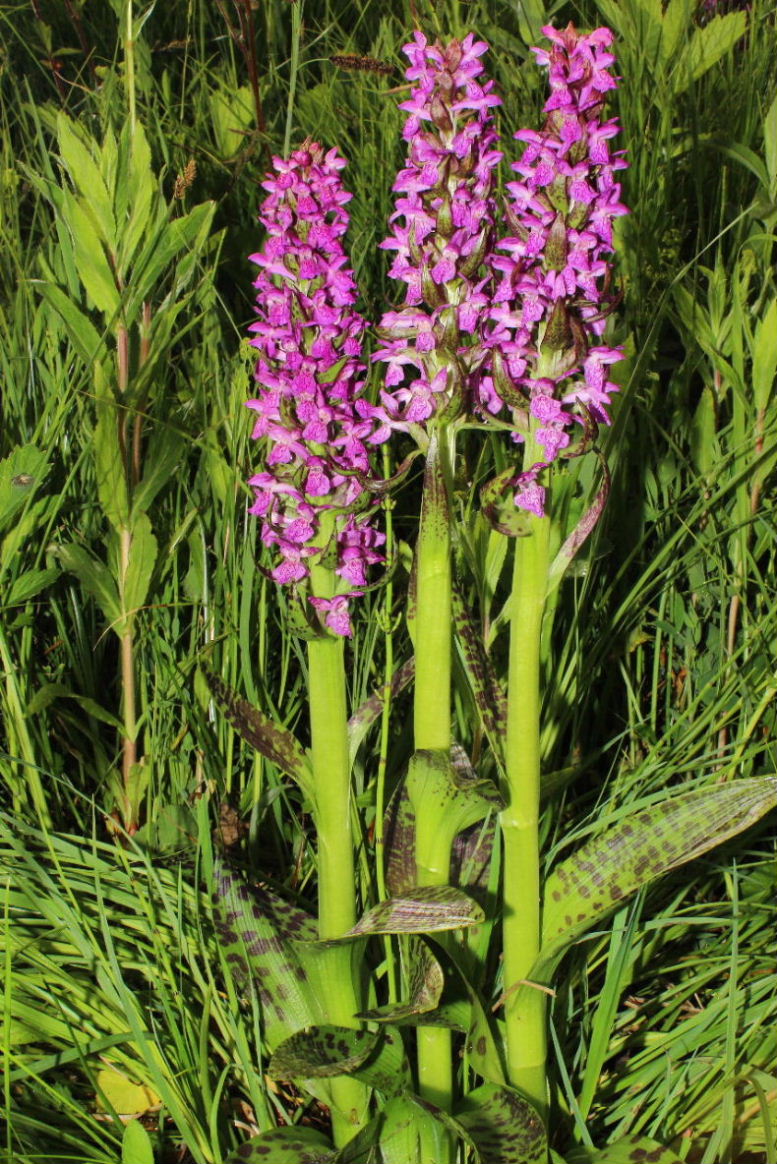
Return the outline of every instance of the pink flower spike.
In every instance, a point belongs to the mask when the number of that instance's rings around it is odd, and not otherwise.
[[[262,184],[267,193],[259,216],[268,234],[264,247],[251,258],[257,264],[257,320],[250,326],[259,355],[256,376],[258,392],[247,405],[256,415],[253,437],[268,440],[264,469],[249,480],[256,494],[251,511],[262,519],[262,541],[279,555],[271,576],[282,585],[308,586],[311,560],[319,558],[324,547],[318,543],[322,513],[336,511],[335,530],[340,556],[335,570],[346,580],[365,585],[367,567],[382,559],[376,548],[384,538],[369,526],[375,503],[370,495],[361,500],[370,467],[368,439],[374,425],[372,408],[363,397],[367,370],[360,356],[365,322],[355,309],[358,290],[341,240],[349,223],[344,207],[352,196],[342,188],[340,173],[346,162],[334,149],[326,152],[317,143],[307,142],[287,159],[273,158],[273,171]],[[330,600],[326,624],[335,634],[351,634],[347,594]],[[360,514],[357,528],[348,515],[358,502]]]
[[[613,73],[612,32],[604,27],[583,35],[571,25],[559,30],[547,25],[543,30],[551,46],[533,49],[538,65],[548,70],[550,95],[545,105],[546,120],[541,130],[519,130],[514,137],[525,145],[520,160],[512,166],[519,180],[508,183],[510,234],[495,245],[499,253],[489,262],[498,280],[485,337],[489,357],[483,365],[488,391],[479,398],[489,415],[503,392],[503,409],[509,412],[528,402],[530,432],[543,451],[544,464],[526,467],[516,481],[515,504],[539,516],[545,511],[545,493],[537,481],[540,470],[558,458],[580,429],[590,429],[590,420],[609,425],[608,405],[617,386],[607,379],[606,366],[622,357],[620,349],[604,347],[601,340],[614,300],[609,290],[614,219],[627,213],[615,175],[625,164],[621,152],[610,149],[619,128],[616,119],[602,120],[605,95],[618,84]]]

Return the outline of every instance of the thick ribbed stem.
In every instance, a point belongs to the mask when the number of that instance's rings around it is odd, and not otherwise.
[[[500,818],[503,837],[504,897],[503,927],[505,1014],[509,1079],[544,1113],[547,1105],[545,1071],[546,1049],[545,1014],[546,993],[527,982],[540,948],[541,905],[539,852],[540,751],[540,642],[548,572],[550,518],[530,515],[529,536],[516,538],[510,640],[507,733],[507,805]],[[524,465],[530,466],[542,457],[542,449],[528,438]]]
[[[452,592],[449,490],[448,483],[454,456],[454,433],[443,428],[431,430],[427,457],[417,555],[416,578],[414,736],[416,750],[434,750],[449,755],[451,743],[451,682]],[[419,1091],[422,1097],[447,1111],[451,1111],[453,1096],[452,1034],[445,1028],[419,1027],[417,1039]],[[443,885],[449,882],[450,849],[440,854],[437,847],[435,821],[417,821],[416,856],[420,883],[427,885]],[[453,1146],[448,1136],[435,1129],[422,1142],[422,1164],[447,1164],[453,1157]]]
[[[339,937],[353,926],[356,920],[356,894],[353,845],[350,811],[350,765],[348,745],[344,657],[344,639],[328,635],[308,643],[308,679],[318,855],[318,928],[321,941]],[[367,1121],[369,1089],[357,1080],[343,1076],[330,1081],[334,1106],[332,1113],[333,1137],[338,1148],[351,1139]],[[357,988],[351,969],[349,947],[332,950],[333,973],[327,976],[326,1008],[328,1021],[340,1026],[359,1027],[354,1015],[360,1009]],[[315,597],[332,598],[337,580],[333,568],[319,564],[311,569],[311,587]],[[321,523],[320,536],[324,546],[334,531],[334,518],[325,518]]]

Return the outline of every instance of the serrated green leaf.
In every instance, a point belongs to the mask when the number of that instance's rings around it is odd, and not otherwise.
[[[116,189],[116,207],[117,221],[123,225],[118,250],[118,263],[120,271],[125,274],[144,236],[152,227],[152,211],[155,195],[159,197],[160,213],[162,206],[159,181],[153,172],[151,164],[151,152],[142,123],[136,121],[133,127],[128,122],[124,127],[119,141]]]
[[[634,1135],[625,1138],[601,1150],[580,1148],[573,1150],[567,1157],[568,1164],[682,1164],[681,1158],[673,1151],[644,1136]]]
[[[121,633],[122,615],[117,586],[107,566],[83,547],[71,543],[51,546],[51,551],[61,563],[63,569],[76,575],[84,589],[94,598],[107,621],[117,633]]]
[[[301,745],[290,731],[275,722],[241,698],[218,676],[206,667],[201,670],[210,690],[227,719],[241,737],[280,769],[294,778],[307,796],[314,799],[314,789],[311,769]]]
[[[672,795],[661,802],[622,819],[557,866],[547,880],[544,897],[542,963],[553,959],[581,934],[648,882],[704,853],[747,828],[777,804],[777,777],[756,777]]]
[[[752,376],[755,407],[760,412],[765,412],[768,402],[772,398],[775,378],[777,371],[777,298],[773,298],[756,327],[753,344],[753,365]]]
[[[90,365],[103,345],[104,340],[88,318],[78,307],[70,296],[51,282],[35,281],[34,286],[43,298],[60,316],[67,330],[69,338],[79,356],[86,365]]]
[[[133,512],[147,512],[157,494],[171,478],[181,460],[188,443],[184,437],[171,428],[158,427],[154,431],[147,444],[144,460],[144,474],[133,493]]]
[[[85,196],[81,205],[93,229],[111,251],[115,252],[117,231],[113,210],[113,197],[106,184],[97,159],[100,153],[98,144],[90,139],[88,145],[84,140],[85,131],[80,124],[74,124],[66,114],[60,112],[57,118],[57,133],[60,156],[75,189]]]
[[[119,441],[117,409],[112,401],[98,397],[97,406],[98,419],[93,432],[93,450],[98,498],[104,514],[116,531],[127,528],[129,521],[129,499],[125,469]]]
[[[440,932],[482,924],[484,918],[484,912],[468,895],[451,886],[421,886],[405,892],[401,897],[389,898],[367,911],[345,937],[399,933],[428,933]]]
[[[725,54],[729,52],[743,35],[747,26],[747,14],[743,11],[736,11],[714,17],[708,24],[695,30],[692,37],[680,53],[672,75],[672,92],[675,97],[686,90],[689,86],[715,65]]]
[[[674,55],[678,47],[682,33],[691,27],[691,17],[694,6],[691,0],[669,0],[663,15],[661,33],[660,56],[664,68]]]
[[[146,1130],[136,1118],[126,1125],[122,1138],[121,1153],[121,1164],[154,1164],[153,1146]]]
[[[106,324],[110,323],[118,314],[121,298],[114,275],[102,244],[96,236],[94,227],[80,201],[68,191],[64,191],[63,215],[73,243],[75,261],[79,279],[93,305],[105,316]]]
[[[46,455],[33,445],[26,445],[15,448],[0,463],[0,530],[6,529],[19,510],[26,505],[40,486],[48,466]]]
[[[238,1149],[227,1158],[227,1164],[335,1164],[337,1157],[331,1146],[322,1134],[313,1129],[302,1126],[277,1128],[263,1133],[242,1144]]]
[[[148,298],[151,291],[164,271],[180,252],[191,247],[199,249],[207,239],[215,210],[215,202],[207,202],[197,206],[184,216],[167,221],[157,229],[151,232],[135,262],[128,304],[128,314],[132,316],[144,299]]]
[[[158,543],[153,533],[150,520],[146,514],[140,513],[133,517],[128,561],[123,581],[122,600],[125,619],[131,623],[137,613],[145,604],[158,552]]]
[[[480,1164],[545,1164],[548,1148],[545,1127],[537,1112],[517,1091],[507,1087],[487,1083],[469,1093],[463,1106],[456,1114],[456,1120],[468,1133],[477,1146]]]
[[[35,597],[58,578],[60,572],[53,568],[29,570],[14,579],[5,596],[3,603],[6,607],[10,607],[23,604]]]

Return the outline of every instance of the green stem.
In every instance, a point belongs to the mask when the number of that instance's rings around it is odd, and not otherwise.
[[[308,677],[318,859],[318,927],[320,940],[338,938],[356,922],[356,890],[350,808],[350,765],[347,730],[347,712],[343,638],[323,636],[308,642]],[[344,1076],[331,1079],[333,1137],[337,1147],[343,1146],[363,1127],[368,1115],[369,1089],[357,1080]],[[360,1009],[355,973],[351,973],[350,948],[332,949],[333,974],[328,974],[326,1004],[328,1022],[353,1028],[360,1025],[353,1015]],[[337,580],[333,568],[320,563],[311,568],[311,588],[315,597],[332,598]],[[334,516],[330,516],[321,521],[320,535],[324,546],[334,533]]]
[[[503,926],[505,1014],[509,1079],[543,1113],[546,1108],[546,1062],[545,993],[530,983],[530,973],[540,949],[541,897],[539,855],[540,744],[540,643],[548,575],[550,518],[530,516],[529,535],[516,539],[513,583],[508,688],[506,809],[500,814],[504,849],[504,903]],[[524,464],[531,465],[543,456],[532,438],[527,438]]]
[[[137,762],[137,719],[133,631],[131,619],[127,617],[128,627],[122,634],[120,640],[120,663],[121,671],[123,732],[122,759],[123,787],[124,791],[123,824],[128,833],[133,834],[137,829],[137,807],[133,793],[133,769]],[[129,566],[132,541],[132,533],[127,527],[120,530],[120,554],[121,588],[122,594]]]
[[[297,0],[290,5],[292,22],[290,60],[289,92],[288,92],[284,141],[283,156],[288,157],[290,153],[294,106],[299,68],[300,45],[302,34],[302,14],[303,0]]]
[[[427,456],[416,566],[414,741],[416,750],[438,750],[449,756],[451,743],[451,690],[452,594],[449,482],[455,451],[454,435],[449,429],[432,429]],[[423,1098],[450,1112],[453,1098],[452,1034],[445,1028],[419,1027],[417,1038],[419,1092]],[[416,834],[416,856],[419,878],[424,885],[443,885],[449,882],[450,850],[441,854],[436,844],[435,822],[418,820]],[[453,1159],[453,1145],[449,1136],[436,1133],[428,1143],[421,1142],[423,1164],[444,1164]]]

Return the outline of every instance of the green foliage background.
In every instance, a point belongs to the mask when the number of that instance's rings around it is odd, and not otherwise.
[[[548,794],[544,841],[549,860],[662,791],[775,771],[775,513],[777,306],[773,261],[777,200],[777,37],[773,2],[715,12],[677,0],[612,0],[551,6],[490,0],[417,5],[349,0],[128,4],[123,0],[39,0],[0,5],[0,458],[0,861],[5,998],[0,1030],[7,1161],[118,1161],[122,1129],[106,1086],[106,1067],[150,1089],[159,1105],[148,1122],[159,1160],[222,1161],[249,1132],[301,1114],[292,1097],[264,1085],[260,1018],[223,976],[202,882],[211,876],[214,846],[232,844],[257,873],[311,897],[316,864],[302,795],[247,747],[215,710],[197,667],[205,661],[256,706],[305,736],[305,663],[246,506],[260,450],[249,443],[251,254],[262,242],[256,219],[268,157],[310,135],[350,158],[351,250],[366,314],[375,319],[391,300],[381,242],[402,150],[396,87],[402,84],[401,46],[415,25],[445,37],[473,29],[491,43],[505,153],[515,160],[514,129],[537,123],[545,92],[529,50],[544,22],[613,25],[622,83],[615,101],[630,162],[623,194],[633,213],[619,224],[620,337],[627,346],[614,425],[603,442],[614,480],[609,506],[592,543],[556,595],[545,669],[544,752]],[[575,950],[552,1014],[558,1096],[580,1145],[644,1131],[691,1160],[777,1160],[773,839],[765,826],[669,877]],[[504,446],[466,444],[458,486],[458,578],[500,675],[506,666],[507,543],[495,544],[476,506],[476,488],[507,463]],[[398,663],[410,654],[402,617],[419,488],[412,476],[392,511],[399,564],[392,589],[368,594],[349,660],[353,707],[382,684],[388,645]],[[381,767],[396,772],[408,753],[406,695],[397,695],[390,732],[366,734],[356,756],[362,902],[376,900],[367,848]],[[137,693],[135,800],[141,830],[123,844],[121,635],[132,629]],[[135,164],[115,180],[127,211],[100,233],[100,186],[89,165],[108,167],[108,141]],[[142,464],[133,496],[123,500],[111,445],[119,416],[139,435]],[[487,773],[491,762],[461,665],[457,688],[457,738]],[[336,67],[332,54],[364,54],[394,66],[393,75]],[[582,507],[596,464],[582,465],[569,504]],[[117,372],[123,318],[130,381],[122,391]],[[122,530],[132,530],[134,565],[121,567]],[[134,124],[149,148],[121,152]]]

